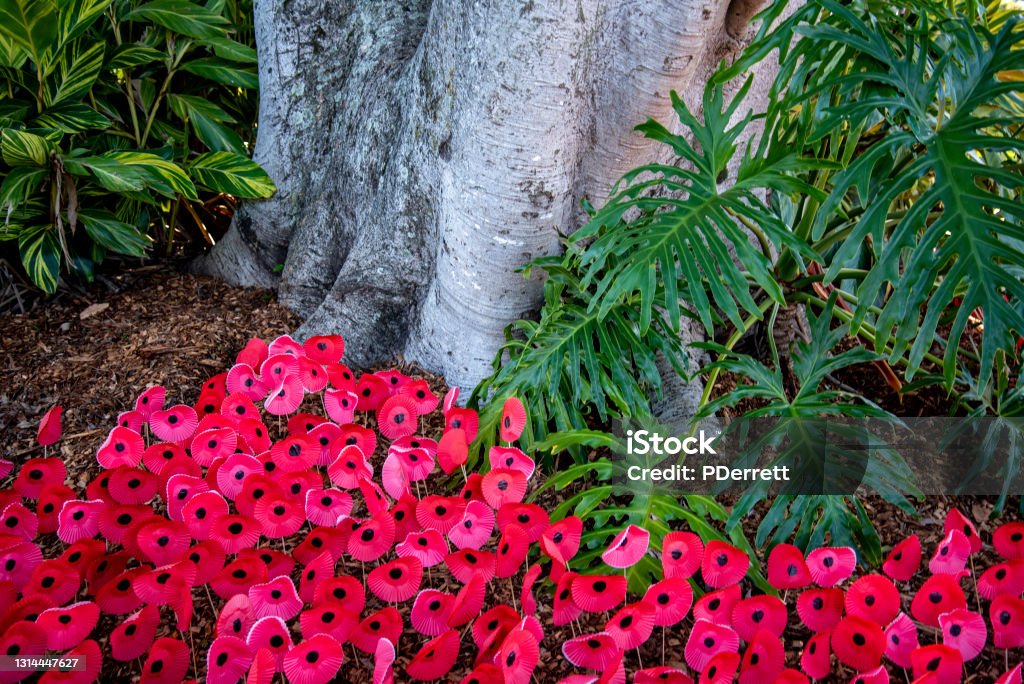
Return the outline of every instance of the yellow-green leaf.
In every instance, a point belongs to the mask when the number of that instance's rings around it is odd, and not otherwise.
[[[207,40],[223,36],[225,32],[224,25],[228,23],[225,18],[197,4],[183,0],[154,0],[128,13],[125,18],[130,19],[146,19],[173,32],[194,38]]]
[[[270,197],[276,190],[274,183],[259,165],[246,157],[230,152],[211,152],[198,156],[190,166],[190,171],[197,182],[213,190],[226,193],[237,197],[250,199]]]
[[[37,225],[22,229],[18,237],[19,250],[23,266],[28,275],[37,286],[48,294],[55,292],[58,283],[61,260],[61,252],[59,243],[52,225]]]
[[[0,148],[4,162],[10,166],[46,166],[50,151],[50,146],[46,139],[38,135],[8,128],[0,130],[2,137]]]
[[[99,75],[103,65],[105,44],[101,42],[96,42],[83,53],[77,55],[70,64],[66,64],[66,60],[62,57],[60,63],[61,81],[55,92],[49,100],[48,105],[55,105],[63,102],[76,100],[89,92]]]

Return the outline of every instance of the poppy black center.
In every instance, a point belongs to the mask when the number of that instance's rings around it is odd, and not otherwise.
[[[1001,568],[996,571],[995,576],[997,580],[1003,580],[1006,576],[1007,572],[1005,569]]]
[[[169,543],[169,537],[165,536],[162,536],[157,539],[157,542],[158,546],[162,547],[166,547]]]
[[[899,636],[895,634],[894,633],[891,637],[891,639],[892,643],[898,645],[900,642]]]
[[[137,626],[134,624],[130,624],[126,627],[125,632],[128,636],[133,636],[137,629]]]
[[[1004,611],[1000,613],[999,618],[1000,623],[1005,626],[1009,624],[1011,617],[1009,611]]]
[[[505,480],[500,480],[497,484],[497,488],[501,491],[506,491],[508,488],[508,482]]]
[[[509,552],[510,546],[507,542],[506,544],[505,544],[501,547],[500,552],[503,556]]]
[[[713,680],[717,672],[717,666],[711,666],[708,671],[708,675],[710,680]]]
[[[942,657],[936,657],[929,661],[926,666],[926,670],[932,672],[937,671],[941,663]]]
[[[599,580],[593,583],[593,588],[595,592],[601,593],[607,589],[607,583],[603,580]]]
[[[937,592],[931,592],[928,596],[929,601],[934,604],[938,604],[942,601],[942,597],[941,593]]]
[[[950,627],[950,634],[955,637],[959,636],[961,634],[962,628],[960,624],[955,624]]]
[[[473,525],[472,521],[467,519],[464,523],[464,528],[467,529],[471,529]]]
[[[305,658],[308,663],[313,664],[317,662],[319,658],[319,655],[317,651],[310,651]]]
[[[72,615],[64,614],[59,616],[58,620],[61,624],[66,625],[70,624],[72,620]]]
[[[217,656],[216,663],[218,667],[223,667],[226,663],[228,659],[228,653],[221,653]]]
[[[812,605],[815,610],[821,610],[824,605],[824,600],[820,597],[815,597],[812,602]]]
[[[874,605],[875,601],[875,597],[873,595],[869,595],[864,598],[864,601],[865,605],[869,606],[869,607]]]
[[[395,513],[394,517],[395,517],[396,521],[400,521],[404,519],[405,514],[405,510],[400,510]]]
[[[511,425],[511,421],[509,417],[505,417],[504,422],[504,426],[507,430]]]
[[[561,600],[565,600],[569,598],[570,593],[569,589],[563,589],[561,593],[559,595],[559,599]]]
[[[337,599],[342,600],[346,598],[348,592],[344,588],[338,587],[333,590],[332,595]]]
[[[298,457],[301,453],[301,446],[298,444],[292,444],[289,449],[289,455],[293,457]]]
[[[48,503],[44,505],[43,509],[44,513],[48,513],[46,514],[52,513],[55,507],[53,503]]]
[[[284,643],[284,638],[279,635],[273,635],[269,641],[270,645],[274,648],[280,648]]]
[[[420,546],[427,546],[428,543],[426,538],[424,537],[419,537],[417,541]]]
[[[280,599],[282,595],[282,591],[276,589],[271,591],[271,597],[276,600]]]
[[[444,516],[445,515],[447,511],[446,507],[442,505],[438,505],[437,507],[436,505],[435,511],[436,515],[440,516]]]
[[[514,663],[516,659],[516,653],[514,652],[510,652],[506,659],[506,666],[511,667]]]
[[[200,563],[202,559],[201,554],[194,552],[189,555],[189,560],[194,563]]]
[[[828,556],[823,559],[823,565],[827,568],[831,568],[834,564],[835,560],[832,556]]]
[[[711,611],[717,611],[721,604],[721,600],[719,598],[715,598],[710,600],[708,606]]]
[[[720,567],[724,567],[728,562],[728,558],[726,554],[722,553],[717,556],[716,562]]]
[[[235,578],[240,580],[246,578],[247,574],[245,570],[239,569],[233,572],[232,575]]]
[[[129,579],[121,579],[116,586],[116,589],[120,592],[126,591],[131,587]]]
[[[29,478],[34,480],[38,480],[42,478],[43,474],[42,470],[38,469],[34,469],[29,472]]]
[[[1017,543],[1015,542],[1020,542],[1024,537],[1024,533],[1018,532],[1011,534],[1011,541]]]
[[[298,494],[301,490],[301,483],[297,482],[291,485],[290,490],[292,494]]]
[[[178,422],[178,418],[176,415],[172,415],[168,417],[168,422],[172,425],[176,424]]]
[[[114,445],[117,452],[121,452],[125,451],[126,447],[123,443],[118,443]]]
[[[944,546],[940,551],[940,555],[944,556],[948,555],[949,550],[949,546]]]
[[[380,629],[381,628],[381,624],[379,621],[375,620],[371,622],[369,626],[372,631],[376,631]]]
[[[628,629],[632,623],[633,619],[632,615],[628,615],[623,617],[620,621],[620,626],[624,629]]]
[[[156,673],[160,672],[163,668],[163,660],[158,660],[153,662],[150,668],[151,672]]]
[[[374,530],[370,529],[362,530],[360,537],[362,541],[367,542],[371,541],[374,537]]]
[[[403,423],[406,417],[404,413],[398,413],[391,418],[395,424],[399,424]]]
[[[41,584],[42,588],[49,588],[54,585],[56,580],[53,576],[47,576],[42,579]]]
[[[156,577],[156,582],[159,584],[166,584],[169,580],[172,574],[168,573],[162,573]]]
[[[402,577],[403,573],[400,568],[392,568],[389,572],[389,577],[394,580],[398,580]]]
[[[529,515],[525,514],[526,513],[522,513],[517,516],[517,520],[521,523],[528,523],[530,519]]]
[[[177,498],[179,501],[183,500],[187,497],[188,493],[188,489],[180,489],[177,494]]]
[[[794,564],[790,564],[787,568],[787,575],[792,578],[798,574],[798,567]]]
[[[72,516],[73,519],[77,521],[82,520],[84,517],[84,511],[78,510],[80,511],[75,511]]]
[[[679,549],[673,549],[670,554],[673,560],[680,560],[682,556],[682,551]]]
[[[132,478],[128,483],[129,488],[133,489],[137,488],[142,485],[141,480],[140,480],[136,478]]]
[[[264,467],[267,472],[271,472],[275,470],[276,470],[277,465],[275,462],[271,461],[267,461],[264,465]]]
[[[245,478],[245,471],[243,470],[239,470],[234,473],[234,478],[239,481]]]
[[[456,419],[452,421],[451,426],[456,429],[461,428],[461,419]]]
[[[441,607],[441,603],[440,601],[435,599],[435,600],[431,601],[431,602],[428,607],[430,611],[436,611]]]
[[[101,573],[105,571],[108,565],[108,561],[106,560],[102,560],[97,566],[97,572]]]
[[[208,443],[207,445],[209,449],[215,449],[217,446],[217,441],[211,439]]]
[[[281,516],[285,514],[286,510],[283,505],[278,505],[273,508],[274,515]]]
[[[759,660],[759,654],[755,653],[751,655],[750,660],[750,664],[755,666],[758,664]]]
[[[866,643],[866,639],[863,635],[859,633],[855,633],[852,637],[854,644],[858,646],[864,646]]]
[[[587,643],[588,647],[592,649],[596,649],[600,647],[601,646],[601,642],[595,639],[589,639]]]
[[[196,518],[201,520],[205,518],[207,513],[205,508],[200,508],[196,510],[195,515]]]
[[[751,616],[752,621],[756,623],[761,622],[764,617],[764,611],[759,609],[754,611]]]
[[[813,642],[809,645],[808,649],[811,655],[814,655],[816,651],[817,643]]]
[[[711,637],[706,637],[703,642],[704,646],[707,648],[712,648],[715,644],[715,640]]]

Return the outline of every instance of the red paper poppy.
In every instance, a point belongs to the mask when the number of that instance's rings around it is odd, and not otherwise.
[[[393,560],[376,568],[370,572],[367,578],[367,585],[374,594],[383,601],[391,603],[403,602],[413,597],[419,590],[423,573],[423,566],[417,558],[407,557]]]
[[[276,670],[280,672],[283,668],[284,657],[293,646],[291,635],[286,623],[280,618],[273,615],[256,620],[246,636],[246,643],[254,652],[260,649],[267,649],[273,654]]]
[[[65,651],[81,643],[94,629],[99,619],[100,609],[96,604],[90,601],[83,601],[63,607],[47,609],[40,613],[35,623],[43,628],[47,636],[47,649],[54,651]]]
[[[688,675],[676,668],[669,666],[657,666],[635,671],[633,684],[693,684],[693,679]]]
[[[253,613],[257,619],[268,616],[274,616],[279,617],[287,621],[296,616],[301,610],[303,604],[290,577],[284,576],[278,576],[266,582],[253,585],[249,588],[248,593],[249,600]]]
[[[394,644],[386,639],[379,639],[374,652],[373,672],[371,678],[372,684],[394,684],[394,676],[393,665],[395,661],[395,649]]]
[[[996,551],[1004,558],[1010,560],[1024,559],[1024,522],[1007,522],[999,526],[993,533],[993,545]]]
[[[469,443],[464,430],[458,429],[454,430],[446,430],[438,443],[437,454],[437,463],[444,473],[450,474],[467,462]]]
[[[445,412],[446,426],[446,430],[461,429],[465,431],[467,442],[472,443],[476,438],[478,430],[479,421],[479,417],[476,411],[472,409],[456,407],[453,407]]]
[[[300,344],[288,335],[281,335],[268,345],[268,356],[260,365],[261,376],[277,379],[290,374],[294,374],[298,369],[298,359],[306,354]]]
[[[527,481],[523,473],[517,470],[505,469],[496,469],[488,472],[483,478],[481,485],[483,495],[485,500],[493,509],[497,510],[507,503],[517,503],[523,500],[527,487]]]
[[[141,414],[147,421],[151,417],[152,413],[163,408],[166,395],[166,389],[158,384],[147,389],[138,396],[135,403],[135,410]]]
[[[643,600],[651,605],[655,611],[655,625],[664,627],[674,625],[683,620],[686,616],[692,604],[693,598],[692,589],[688,581],[682,578],[668,578],[651,585],[645,593]]]
[[[498,510],[495,518],[499,529],[503,529],[511,525],[517,525],[527,532],[528,538],[531,544],[539,540],[550,525],[548,513],[539,504],[525,503],[507,503]],[[630,546],[642,539],[644,530],[633,537],[640,536],[632,540]],[[624,550],[626,545],[620,545],[619,549]]]
[[[562,653],[567,660],[575,666],[599,671],[603,671],[614,659],[618,653],[619,649],[614,638],[606,632],[585,635],[565,641],[562,646]]]
[[[316,587],[334,574],[335,559],[329,551],[324,551],[309,562],[303,568],[300,580],[299,595],[303,602],[311,602],[315,595]]]
[[[442,534],[448,533],[454,526],[460,522],[467,507],[467,502],[459,497],[447,497],[435,495],[431,495],[423,498],[416,507],[416,519],[424,528],[436,530]]]
[[[325,389],[323,396],[323,403],[325,412],[333,422],[340,424],[347,424],[353,421],[358,400],[358,395],[353,391],[346,389]]]
[[[1024,663],[1018,663],[1017,665],[1000,676],[996,682],[996,684],[1022,684],[1022,670],[1024,670]]]
[[[488,551],[472,549],[462,549],[448,555],[445,560],[447,566],[454,578],[460,582],[465,583],[475,575],[481,575],[488,582],[496,573],[496,558],[494,554]]]
[[[745,552],[721,540],[711,540],[705,548],[701,565],[702,577],[707,584],[715,589],[739,583],[746,574],[751,561]]]
[[[57,605],[61,605],[71,600],[78,592],[81,585],[81,579],[75,568],[68,561],[58,558],[43,561],[33,569],[28,581],[21,589],[23,595],[45,595]]]
[[[425,448],[396,448],[393,444],[389,450],[389,459],[393,458],[397,459],[409,481],[414,482],[425,480],[434,471],[434,456]]]
[[[714,624],[705,620],[697,620],[688,638],[684,651],[686,663],[694,670],[703,671],[712,658],[722,653],[737,653],[739,646],[739,637],[731,628]]]
[[[495,523],[495,518],[493,510],[483,502],[474,500],[466,503],[462,519],[448,531],[448,537],[457,549],[479,549],[490,539]]]
[[[117,415],[117,425],[127,429],[136,433],[140,433],[145,420],[141,413],[134,411],[126,411]]]
[[[832,630],[830,645],[839,661],[859,672],[873,670],[879,666],[885,650],[885,639],[882,628],[877,624],[866,619],[851,615],[840,620]]]
[[[934,644],[917,648],[911,655],[912,670],[915,680],[928,676],[934,676],[935,684],[960,684],[964,664],[959,651],[943,644]]]
[[[486,502],[482,492],[483,476],[479,473],[474,473],[469,474],[465,481],[463,486],[459,494],[460,497],[468,501],[473,500],[477,500],[482,502]]]
[[[655,625],[655,609],[651,604],[642,601],[622,606],[604,626],[604,630],[612,636],[619,649],[628,650],[637,648],[650,637]]]
[[[247,593],[248,589],[255,584],[267,581],[268,577],[267,566],[257,557],[239,558],[225,566],[210,582],[210,587],[221,599],[228,599],[236,594]]]
[[[381,468],[381,480],[384,488],[388,495],[395,499],[398,499],[407,494],[411,493],[411,483],[408,473],[399,457],[396,453],[389,453],[384,462]]]
[[[527,629],[514,629],[505,637],[496,659],[508,684],[529,684],[540,657],[539,643],[537,637]]]
[[[191,442],[190,451],[194,460],[204,467],[208,467],[218,458],[225,458],[233,454],[236,448],[238,439],[236,431],[229,427],[222,427],[199,432]]]
[[[41,446],[51,446],[59,440],[62,434],[62,425],[61,416],[63,409],[60,405],[55,405],[46,412],[40,422],[37,431],[36,437],[37,443]]]
[[[550,525],[543,533],[541,537],[541,548],[546,555],[564,565],[574,557],[579,549],[582,530],[582,521],[576,516],[569,516]]]
[[[437,407],[439,400],[437,396],[433,394],[427,381],[422,379],[413,379],[399,387],[399,395],[410,397],[415,402],[418,415],[425,415],[431,413]]]
[[[885,656],[894,663],[903,668],[911,667],[910,653],[919,646],[917,626],[905,613],[901,612],[886,628],[884,632],[885,644]]]
[[[378,640],[385,639],[393,644],[397,643],[403,628],[402,618],[397,609],[392,606],[388,606],[368,616],[359,623],[352,631],[349,638],[350,642],[358,649],[366,653],[374,653]]]
[[[272,385],[263,405],[267,413],[277,416],[287,415],[296,411],[300,406],[305,395],[305,391],[298,375],[286,375]]]
[[[319,488],[323,483],[321,475],[316,470],[311,469],[282,473],[278,476],[278,480],[282,488],[288,496],[304,501],[307,491],[315,488]],[[303,505],[303,515],[305,514]]]
[[[344,445],[338,455],[328,468],[328,474],[332,483],[346,490],[357,488],[361,480],[372,476],[372,471],[368,465],[362,449],[357,445]]]
[[[976,553],[982,549],[982,542],[980,538],[975,524],[956,508],[952,508],[948,513],[944,522],[944,531],[947,535],[953,530],[957,530],[965,536],[970,545],[970,553]]]
[[[181,404],[165,409],[153,412],[150,418],[150,426],[155,436],[163,441],[176,442],[181,442],[192,436],[199,422],[196,412],[191,406]]]
[[[883,572],[895,581],[908,581],[918,572],[922,558],[922,551],[920,541],[917,535],[913,534],[897,544],[889,553],[883,565]]]
[[[966,600],[958,579],[951,575],[936,575],[928,578],[917,592],[912,600],[910,608],[912,616],[924,625],[935,627],[939,626],[938,617],[942,614],[953,610],[967,608]]]
[[[288,473],[300,471],[310,468],[318,462],[320,454],[319,445],[303,433],[288,436],[274,444],[271,448],[272,459],[277,463],[282,472]]]
[[[322,603],[304,611],[299,615],[300,630],[304,639],[308,639],[318,634],[328,634],[343,644],[348,639],[351,632],[359,622],[359,615],[348,610],[340,603],[333,601],[326,601]]]
[[[511,524],[505,527],[498,541],[496,549],[496,576],[502,578],[510,577],[517,573],[525,560],[530,548],[529,534],[521,527],[515,524]]]
[[[339,517],[350,515],[353,505],[353,499],[348,493],[335,488],[327,489],[308,489],[305,494],[305,515],[312,525],[333,526]]]
[[[520,594],[520,601],[524,615],[535,616],[537,609],[537,602],[533,594],[533,586],[540,576],[542,571],[541,565],[534,563],[525,574]]]
[[[765,630],[758,630],[751,639],[747,640],[748,645],[744,652],[741,663],[739,679],[740,684],[752,684],[768,681],[775,682],[785,668],[785,653],[779,637]]]
[[[183,593],[189,593],[192,586],[194,586],[197,569],[190,561],[181,561],[172,565],[162,566],[136,576],[133,580],[133,589],[136,594],[143,602],[158,605],[163,605],[171,603]]]
[[[403,542],[397,545],[395,550],[399,557],[416,557],[424,567],[431,567],[444,561],[448,553],[448,546],[440,532],[433,529],[428,529],[421,532],[410,533]]]
[[[36,512],[38,520],[38,532],[45,534],[53,533],[57,530],[59,513],[65,502],[76,497],[75,492],[64,484],[56,483],[45,486],[40,492],[36,507]]]
[[[1020,596],[1024,591],[1024,561],[1018,560],[1013,560],[999,563],[988,568],[977,581],[977,588],[982,597],[993,600],[996,596],[1003,595]]]
[[[55,484],[64,483],[66,476],[65,465],[61,459],[54,457],[36,457],[28,460],[22,465],[13,484],[14,490],[24,498],[34,500],[38,498],[43,488],[49,484]]]
[[[765,594],[760,594],[749,597],[738,602],[732,611],[731,625],[743,641],[750,642],[758,631],[765,630],[775,638],[779,638],[785,630],[788,618],[786,606],[779,598]]]
[[[142,606],[143,602],[134,592],[134,585],[137,579],[148,572],[148,567],[139,567],[124,572],[104,584],[94,593],[97,603],[102,611],[107,614],[118,615],[130,613]]]
[[[251,649],[253,652],[253,658],[246,679],[246,684],[272,684],[273,679],[277,671],[277,659],[273,651],[268,648]]]
[[[194,407],[198,416],[215,416],[221,408],[222,403],[225,398],[223,394],[205,391],[202,391],[199,396]],[[197,427],[197,433],[199,432]]]
[[[143,504],[148,502],[156,496],[160,488],[160,480],[153,474],[139,469],[121,466],[109,471],[109,493],[112,500],[118,503],[127,504]]]
[[[111,654],[114,659],[121,662],[126,662],[139,658],[150,650],[154,642],[160,621],[159,609],[152,605],[146,605],[139,611],[126,619],[114,628],[110,635]]]
[[[232,366],[228,373],[226,381],[226,390],[231,394],[237,394],[243,396],[252,401],[257,401],[266,396],[268,389],[253,368],[247,364],[239,363]]]
[[[196,575],[195,582],[196,586],[208,583],[224,566],[226,559],[226,553],[221,544],[215,541],[204,541],[196,544],[185,551],[179,560],[188,560],[196,566]]]
[[[344,607],[347,611],[358,615],[362,610],[365,604],[365,596],[363,585],[355,578],[345,575],[325,578],[315,589],[313,600],[314,606],[326,602],[337,603]]]
[[[111,430],[97,452],[97,460],[103,468],[110,469],[122,466],[133,468],[141,463],[143,454],[146,448],[144,439],[136,432],[125,427],[117,426]]]
[[[184,474],[174,474],[168,478],[165,488],[165,496],[168,512],[168,517],[173,520],[183,520],[183,510],[186,504],[196,495],[210,490],[208,483],[200,477]]]
[[[804,625],[815,632],[830,630],[839,622],[843,614],[845,597],[841,589],[834,588],[816,588],[803,591],[797,598],[797,612]]]
[[[92,639],[84,641],[64,654],[64,658],[77,658],[79,665],[78,669],[57,669],[46,672],[39,679],[40,684],[89,684],[98,680],[102,667],[103,656],[99,644]]]
[[[289,498],[265,497],[257,501],[253,514],[255,518],[262,526],[264,536],[270,539],[277,539],[290,536],[296,533],[305,521],[305,515],[302,505],[298,502]]]
[[[247,477],[264,472],[263,464],[254,457],[243,453],[233,453],[228,456],[218,469],[216,478],[217,488],[228,500],[234,500],[240,493]]]
[[[556,584],[552,607],[552,621],[555,626],[560,626],[568,623],[577,618],[583,612],[572,600],[571,586],[579,574],[567,571],[561,575]]]
[[[127,551],[122,551],[112,554],[108,553],[94,559],[87,565],[84,575],[84,579],[88,584],[91,592],[95,593],[100,588],[126,570],[129,561],[133,556]]]
[[[268,473],[254,473],[244,479],[242,489],[236,496],[234,503],[237,510],[241,515],[253,516],[257,502],[265,498],[272,499],[285,497],[285,493],[277,483],[276,479]]]
[[[377,560],[389,550],[394,542],[396,529],[395,522],[390,513],[385,510],[374,515],[359,526],[348,540],[347,552],[355,559],[364,562]]]
[[[253,400],[241,392],[229,394],[222,402],[220,408],[221,415],[233,422],[238,431],[244,423],[262,423],[261,415]],[[269,445],[269,437],[261,437],[258,441]],[[248,436],[248,432],[242,436]],[[256,399],[262,398],[264,394]]]
[[[12,623],[5,628],[0,639],[0,651],[8,657],[41,655],[46,652],[48,636],[45,629],[34,621],[19,620]],[[4,682],[19,681],[13,677],[15,672],[6,672]],[[25,677],[29,676],[32,672],[25,672]]]
[[[572,598],[575,604],[585,612],[601,612],[608,611],[624,602],[626,596],[627,586],[626,577],[619,575],[587,575],[575,577],[571,585]]]
[[[646,553],[649,545],[650,535],[646,530],[634,525],[630,525],[617,534],[602,555],[602,560],[611,567],[620,569],[631,567],[637,563]]]
[[[291,684],[325,684],[334,679],[341,667],[343,659],[342,646],[335,638],[327,634],[318,634],[293,647],[284,657],[283,669]]]
[[[35,538],[39,530],[39,520],[36,515],[20,502],[13,502],[5,506],[0,514],[0,530],[3,530],[4,534],[30,541]]]
[[[823,679],[829,676],[831,672],[831,652],[830,648],[831,630],[825,630],[811,635],[807,641],[801,654],[800,661],[801,668],[806,675],[814,679]]]
[[[957,649],[965,662],[976,658],[985,647],[987,636],[987,627],[984,619],[980,614],[964,609],[958,609],[939,616],[939,623],[943,636],[943,643]]]
[[[527,422],[527,417],[525,408],[520,400],[515,397],[509,397],[504,401],[499,427],[499,435],[502,441],[508,443],[513,442],[519,438]]]
[[[440,679],[447,675],[457,660],[459,651],[459,633],[455,630],[449,630],[427,642],[414,656],[405,670],[411,679],[419,681],[431,681]]]
[[[142,551],[146,559],[158,566],[169,564],[179,558],[190,545],[189,529],[182,522],[163,520],[158,518],[143,525],[139,530],[137,537],[138,548]]]
[[[491,469],[503,468],[521,471],[527,479],[531,478],[535,471],[535,461],[519,449],[514,447],[510,447],[492,446],[489,451],[489,460]]]
[[[387,381],[373,374],[365,373],[358,378],[355,389],[358,398],[357,411],[376,411],[390,395],[390,390]]]
[[[717,624],[731,626],[732,612],[741,599],[742,593],[739,585],[734,584],[722,589],[707,593],[696,602],[693,608],[694,620],[704,619]]]
[[[73,543],[81,539],[94,537],[98,534],[99,517],[100,513],[107,504],[100,500],[69,500],[64,503],[58,516],[58,523],[57,536],[65,543]]]
[[[215,631],[215,636],[233,636],[241,638],[245,637],[255,620],[247,593],[237,593],[227,600],[219,612],[216,620]]]
[[[418,423],[416,405],[411,398],[401,395],[396,395],[388,398],[377,408],[376,413],[378,428],[383,436],[391,440],[417,433]]]
[[[197,540],[204,540],[209,539],[215,522],[220,518],[228,515],[229,511],[228,504],[220,493],[215,491],[207,491],[198,493],[191,497],[182,509],[182,520],[187,527],[192,537]]]
[[[856,553],[851,547],[821,547],[815,549],[808,554],[806,559],[809,570],[814,581],[819,587],[832,587],[849,578],[856,566]]]
[[[929,570],[934,574],[940,574],[959,575],[965,568],[971,552],[971,544],[967,537],[958,529],[951,529],[940,543],[929,562]]]
[[[767,564],[767,577],[769,584],[776,589],[781,590],[804,588],[811,584],[812,579],[803,554],[796,546],[789,544],[778,544],[773,548],[768,557]]]
[[[442,402],[442,410],[444,414],[447,414],[456,404],[460,391],[460,387],[451,387],[446,393]]]
[[[303,357],[298,358],[298,369],[297,376],[304,390],[311,393],[318,392],[326,388],[329,380],[328,374],[319,362]]]
[[[327,551],[335,559],[340,558],[346,549],[349,535],[342,529],[330,527],[316,527],[305,536],[300,544],[293,549],[292,556],[296,561],[305,565],[309,563],[318,556]]]
[[[322,364],[335,363],[339,363],[344,353],[344,339],[339,335],[317,335],[309,337],[303,344],[303,349],[306,356],[310,359]]]
[[[323,364],[327,372],[329,381],[333,388],[349,391],[354,391],[356,386],[356,380],[352,370],[341,362]]]
[[[455,596],[447,593],[432,589],[426,589],[419,592],[416,597],[410,615],[410,620],[413,627],[418,633],[429,636],[437,636],[450,629],[448,624]]]
[[[989,618],[992,625],[994,647],[1002,649],[1019,648],[1024,646],[1024,599],[1012,596],[1002,595],[995,598],[989,606]]]
[[[864,618],[879,625],[885,625],[895,618],[900,611],[901,603],[900,595],[892,581],[882,575],[871,574],[861,577],[852,583],[846,593],[844,603],[847,614]]]
[[[477,574],[471,577],[467,583],[457,593],[452,605],[452,610],[449,619],[449,625],[456,628],[466,624],[479,615],[482,609],[485,598],[485,590],[486,582],[482,575]]]
[[[213,641],[207,653],[207,681],[211,684],[233,684],[245,675],[252,661],[252,652],[249,646],[240,638],[233,636],[220,636]]]
[[[363,496],[367,509],[371,516],[380,513],[388,512],[389,504],[387,499],[382,489],[378,486],[368,477],[359,481],[358,485],[360,492]]]
[[[160,475],[164,470],[175,458],[188,457],[184,449],[176,444],[169,442],[159,442],[151,445],[143,452],[142,463],[148,471]]]

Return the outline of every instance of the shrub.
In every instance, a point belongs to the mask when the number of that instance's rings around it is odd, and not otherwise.
[[[275,190],[270,178],[248,158],[255,118],[256,60],[249,23],[251,3],[220,0],[201,7],[186,0],[67,0],[11,0],[0,7],[0,168],[1,241],[15,243],[24,269],[38,287],[52,294],[64,269],[88,279],[108,252],[143,257],[154,238],[170,250],[176,229],[188,225],[207,240],[208,205],[220,194],[241,198],[267,197]]]

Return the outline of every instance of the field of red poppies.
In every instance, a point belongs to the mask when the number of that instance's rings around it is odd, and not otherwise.
[[[1020,682],[1024,632],[1024,522],[983,520],[969,508],[941,507],[941,518],[892,538],[882,568],[864,568],[851,548],[775,545],[763,558],[682,527],[657,540],[637,526],[601,540],[598,563],[581,562],[584,525],[574,516],[551,520],[552,501],[536,497],[543,476],[516,443],[527,417],[515,397],[505,401],[495,446],[480,465],[466,460],[478,429],[476,412],[458,406],[458,390],[438,391],[438,383],[407,368],[360,373],[345,366],[341,336],[313,337],[302,344],[283,336],[251,340],[189,396],[154,384],[130,389],[134,397],[100,433],[84,467],[76,445],[65,445],[58,405],[32,424],[37,450],[3,462],[0,654],[81,657],[77,670],[44,673],[39,681],[250,682],[284,681],[301,684],[333,681],[618,682],[983,681]],[[653,555],[662,574],[642,594],[629,590],[624,570]],[[0,681],[20,681],[39,676],[26,669],[0,672]],[[772,591],[761,591],[750,579],[759,571]]]

